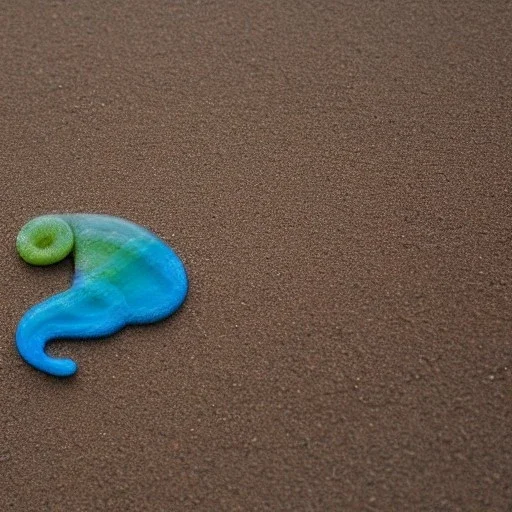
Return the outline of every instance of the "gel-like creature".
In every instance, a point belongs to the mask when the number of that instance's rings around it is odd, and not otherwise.
[[[188,285],[186,271],[179,257],[157,236],[140,226],[120,218],[91,214],[70,214],[66,215],[45,215],[31,220],[20,231],[17,238],[17,249],[21,257],[27,262],[34,265],[48,265],[60,261],[73,251],[75,263],[75,273],[71,288],[50,298],[28,310],[19,323],[16,334],[16,342],[19,353],[26,362],[39,370],[55,376],[64,377],[73,375],[77,369],[76,363],[70,359],[54,358],[45,353],[45,346],[49,340],[60,338],[79,338],[102,337],[112,334],[129,324],[151,323],[167,317],[177,310],[186,298]]]

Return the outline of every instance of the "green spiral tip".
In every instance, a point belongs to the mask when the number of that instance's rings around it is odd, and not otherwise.
[[[74,243],[74,237],[72,229],[66,221],[56,216],[47,215],[35,218],[28,222],[21,230],[18,235],[16,243],[17,250],[22,259],[28,263],[35,265],[49,265],[60,261],[66,257],[72,250]]]

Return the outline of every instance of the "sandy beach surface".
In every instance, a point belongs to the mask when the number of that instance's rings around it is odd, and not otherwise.
[[[0,214],[0,511],[159,511],[394,511],[512,511],[512,148],[512,5],[506,1],[358,1],[288,0],[63,2],[3,1],[0,13],[0,172],[2,191]],[[180,254],[189,272],[190,292],[184,307],[167,322],[129,328],[100,341],[57,341],[49,352],[72,357],[80,366],[77,376],[61,381],[33,370],[17,356],[13,339],[18,320],[30,306],[70,285],[72,261],[45,268],[30,267],[19,259],[14,248],[17,232],[29,218],[48,212],[99,212],[128,218],[156,232]]]

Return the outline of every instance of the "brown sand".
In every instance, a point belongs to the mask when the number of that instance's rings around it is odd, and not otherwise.
[[[512,273],[511,269],[512,9],[509,1],[402,2],[342,1],[151,1],[30,2],[3,1],[0,17],[1,109],[0,159],[3,193],[1,211],[0,511],[503,511],[512,510],[512,396],[511,389]],[[72,270],[69,262],[48,269],[30,268],[18,259],[13,246],[18,229],[32,216],[53,211],[90,211],[125,216],[154,230],[175,247],[188,266],[191,282],[189,299],[178,315],[158,325],[131,328],[100,342],[56,342],[51,351],[72,356],[81,366],[75,379],[60,381],[32,370],[16,356],[12,335],[23,312],[32,304],[66,287]]]

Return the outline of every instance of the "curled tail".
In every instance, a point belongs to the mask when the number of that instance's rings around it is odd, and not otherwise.
[[[115,288],[104,283],[88,283],[88,285],[76,285],[64,292],[56,295],[33,307],[24,315],[19,324],[16,334],[16,343],[18,351],[24,360],[34,367],[49,374],[62,377],[73,375],[78,370],[75,362],[69,359],[62,359],[51,357],[45,353],[45,345],[52,340],[62,338],[85,338],[105,336],[117,331],[126,323],[124,313],[126,306],[123,296],[117,292]]]

